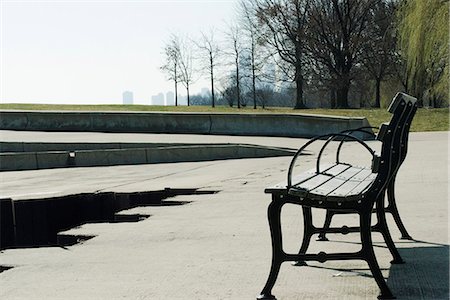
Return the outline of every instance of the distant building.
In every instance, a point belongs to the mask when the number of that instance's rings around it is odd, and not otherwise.
[[[203,97],[211,97],[211,92],[207,87],[206,89],[205,87],[201,89],[200,95]]]
[[[175,105],[175,97],[173,92],[170,91],[166,93],[166,98],[165,105],[167,105],[171,106]]]
[[[128,105],[133,104],[133,93],[130,91],[124,91],[122,95],[123,99],[123,103],[124,105]]]
[[[156,95],[152,96],[151,101],[151,105],[158,105],[163,106],[165,103],[165,98],[163,93],[159,93]]]

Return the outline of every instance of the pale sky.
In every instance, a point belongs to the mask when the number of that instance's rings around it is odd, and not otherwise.
[[[162,63],[164,42],[168,40],[170,33],[185,34],[195,37],[212,27],[219,33],[225,29],[225,23],[235,18],[237,0],[214,0],[194,1],[190,0],[168,1],[84,1],[80,0],[64,1],[15,1],[1,0],[1,103],[115,104],[122,104],[122,92],[128,90],[134,92],[134,103],[139,104],[149,104],[152,95],[173,90],[173,83],[166,80],[165,76],[159,69]],[[193,93],[199,92],[202,87],[208,87],[208,77],[197,81],[192,88]],[[180,86],[182,96],[185,90]]]

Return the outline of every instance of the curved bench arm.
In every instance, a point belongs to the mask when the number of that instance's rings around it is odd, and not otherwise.
[[[365,142],[358,138],[342,133],[332,133],[324,135],[318,136],[311,139],[298,150],[291,161],[288,172],[287,185],[289,189],[292,185],[292,173],[297,159],[306,148],[313,143],[318,140],[328,138],[321,150],[317,159],[317,165],[316,172],[319,173],[320,157],[326,146],[337,137],[347,138],[351,140],[356,141],[363,146],[371,153],[373,158],[376,152],[370,148]]]
[[[364,126],[358,128],[345,130],[340,132],[340,133],[344,133],[348,135],[352,134],[354,132],[362,132],[371,135],[374,133],[366,129],[375,129],[379,130],[379,127],[373,126]],[[342,139],[337,149],[336,154],[336,162],[339,163],[340,152],[345,139]]]

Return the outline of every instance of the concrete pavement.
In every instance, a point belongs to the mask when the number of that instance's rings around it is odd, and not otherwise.
[[[271,198],[263,193],[264,188],[285,179],[290,157],[276,157],[205,162],[43,170],[0,173],[2,194],[17,200],[49,197],[55,195],[102,191],[125,192],[148,191],[170,188],[194,188],[219,191],[215,194],[178,196],[172,200],[189,202],[185,205],[137,207],[121,213],[151,215],[148,219],[133,223],[92,223],[68,230],[70,234],[96,236],[83,243],[68,247],[48,247],[2,250],[0,256],[0,299],[254,299],[263,287],[269,271],[271,255],[270,238],[266,217],[266,210]],[[401,241],[392,218],[388,217],[392,234],[407,264],[390,266],[390,255],[380,236],[374,235],[377,258],[390,287],[398,299],[448,299],[449,275],[448,220],[448,132],[411,133],[408,156],[398,176],[396,190],[399,209],[407,229],[416,241]],[[287,264],[283,265],[273,292],[280,299],[376,299],[378,289],[365,263],[360,261],[343,262],[311,263],[309,267],[294,267]],[[44,135],[52,139],[76,141],[112,141],[116,139],[145,142],[156,139],[160,142],[194,140],[228,142],[239,141],[252,144],[299,148],[306,140],[282,138],[207,136],[161,135],[132,135],[76,133],[42,133],[42,137],[34,133],[23,133],[22,140],[39,142],[45,140]],[[300,207],[288,204],[283,211],[284,246],[287,252],[296,252],[302,237],[302,220]],[[353,251],[359,248],[359,235],[330,235],[330,242],[313,242],[309,251]],[[363,163],[366,158],[356,145],[349,145],[346,149],[353,160]],[[355,216],[345,215],[334,218],[335,224],[354,225]],[[312,167],[314,156],[305,156],[303,161],[305,168]],[[2,140],[14,140],[15,132],[2,133]],[[323,219],[323,212],[315,211],[314,216],[319,224]]]

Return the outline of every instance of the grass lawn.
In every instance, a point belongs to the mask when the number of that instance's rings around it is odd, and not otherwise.
[[[239,109],[226,106],[219,106],[212,108],[208,106],[180,106],[176,107],[172,106],[129,105],[61,105],[39,104],[6,104],[0,104],[0,109],[35,110],[57,110],[80,111],[161,111],[184,112],[208,112],[231,113],[279,113],[302,114],[317,114],[360,117],[366,117],[372,126],[377,126],[384,122],[389,121],[390,115],[385,109],[315,109],[294,110],[290,108],[269,108],[265,109],[259,108],[255,110],[250,107]],[[412,124],[411,131],[449,131],[449,108],[432,109],[420,108],[417,113]]]

